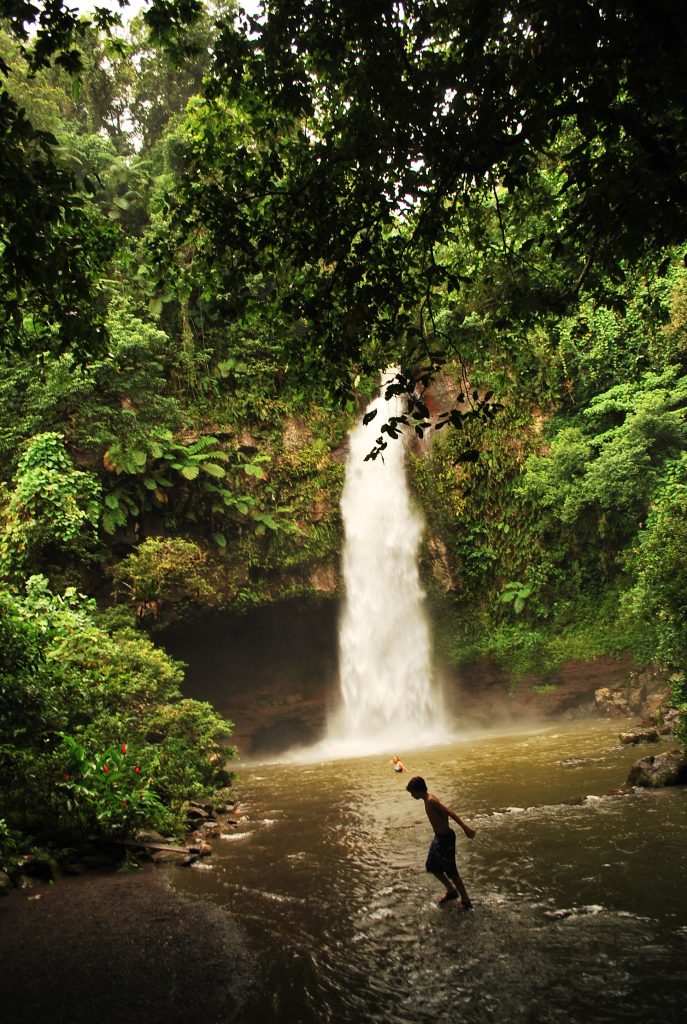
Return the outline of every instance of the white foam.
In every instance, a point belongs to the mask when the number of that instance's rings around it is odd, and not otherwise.
[[[377,413],[369,426],[362,423],[351,433],[345,484],[341,502],[344,529],[343,572],[346,594],[339,635],[340,707],[330,720],[326,739],[318,747],[322,760],[361,756],[376,752],[395,752],[437,744],[449,739],[442,712],[432,686],[430,637],[418,571],[419,549],[425,524],[412,504],[406,478],[404,437],[390,438],[380,430],[389,418],[406,412],[400,397],[383,398],[387,383],[393,381],[398,368],[390,367],[382,376],[382,394],[367,408],[367,414]],[[364,459],[381,435],[388,441],[385,451],[373,461]]]

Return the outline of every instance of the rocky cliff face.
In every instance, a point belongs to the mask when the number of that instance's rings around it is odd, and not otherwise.
[[[513,721],[538,721],[563,717],[582,716],[625,717],[648,718],[660,710],[668,708],[670,692],[666,676],[651,668],[639,670],[629,656],[618,659],[603,655],[587,662],[569,661],[545,680],[534,676],[515,684],[503,670],[490,663],[481,662],[466,666],[445,678],[445,696],[448,710],[460,720],[482,725]]]

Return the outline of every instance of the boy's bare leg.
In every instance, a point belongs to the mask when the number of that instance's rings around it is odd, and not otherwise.
[[[468,895],[460,876],[457,871],[454,875],[449,876],[450,880],[460,896],[462,906],[466,909],[472,908],[472,903]]]
[[[449,875],[445,873],[431,872],[445,887],[447,891],[444,896],[438,901],[442,904],[460,896],[462,906],[466,909],[472,908],[472,903],[468,895],[463,882],[459,874],[457,873]]]
[[[439,902],[443,903],[458,897],[459,893],[455,884],[447,874],[436,872],[431,872],[446,889],[446,893],[440,898]]]
[[[431,871],[431,872],[446,889],[446,893],[440,898],[439,903],[441,904],[460,897],[463,908],[468,909],[472,908],[472,903],[468,895],[463,882],[458,872],[449,874]]]

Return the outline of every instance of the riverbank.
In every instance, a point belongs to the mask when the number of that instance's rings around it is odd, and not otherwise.
[[[41,1024],[148,1024],[153,1021],[180,1024],[199,1015],[205,1024],[228,1024],[241,1018],[245,997],[256,977],[256,967],[247,948],[246,936],[227,911],[215,905],[175,893],[168,883],[166,872],[147,865],[135,874],[98,874],[64,879],[55,885],[40,884],[14,892],[0,902],[0,1018],[4,1024],[25,1024],[33,1019]]]

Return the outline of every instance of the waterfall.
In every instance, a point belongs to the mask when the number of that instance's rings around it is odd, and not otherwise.
[[[418,571],[418,555],[423,527],[421,517],[411,504],[406,476],[404,439],[390,440],[382,458],[364,461],[387,417],[402,414],[400,398],[393,396],[388,403],[383,397],[385,386],[397,370],[390,368],[383,376],[381,394],[366,411],[378,410],[373,422],[366,426],[361,423],[352,433],[341,506],[344,528],[343,573],[346,593],[339,631],[339,663],[341,706],[331,717],[325,746],[335,757],[383,751],[395,752],[445,740],[448,734],[431,684],[431,647]]]

